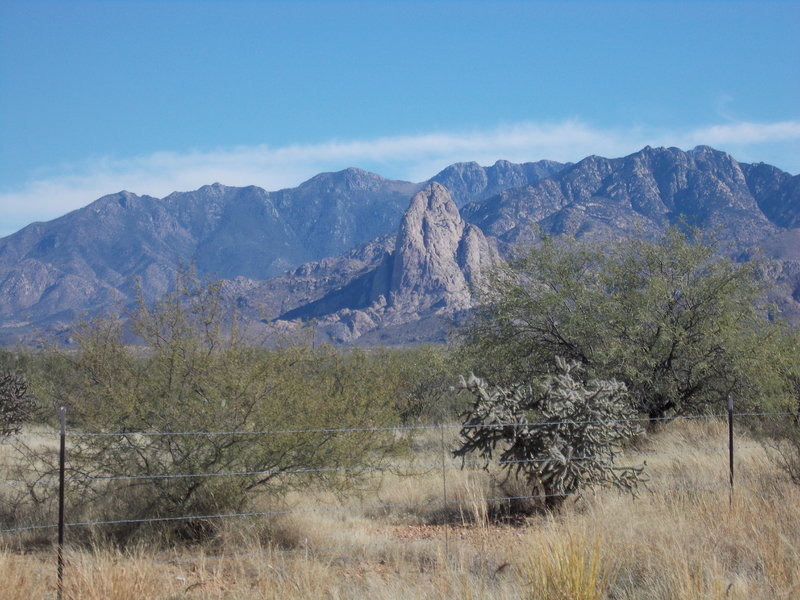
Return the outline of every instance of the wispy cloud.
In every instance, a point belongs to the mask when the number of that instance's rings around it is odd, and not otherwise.
[[[317,173],[357,166],[394,178],[421,182],[453,162],[468,161],[490,164],[500,158],[517,162],[545,159],[576,161],[591,154],[613,157],[631,153],[646,145],[689,148],[702,143],[731,152],[739,160],[764,160],[795,173],[800,169],[800,121],[765,123],[729,123],[679,131],[654,130],[640,127],[625,129],[605,129],[593,127],[577,119],[555,123],[522,123],[500,126],[491,130],[431,133],[360,140],[335,140],[314,144],[273,147],[267,145],[184,152],[161,152],[130,158],[106,158],[63,166],[15,188],[0,190],[0,236],[9,234],[30,222],[55,218],[107,194],[126,189],[135,193],[162,197],[176,190],[192,190],[209,183],[218,182],[233,186],[256,185],[271,190],[294,186]]]
[[[734,145],[738,146],[800,140],[800,121],[785,121],[765,124],[745,122],[710,126],[694,130],[685,136],[688,141],[712,146],[717,145]]]

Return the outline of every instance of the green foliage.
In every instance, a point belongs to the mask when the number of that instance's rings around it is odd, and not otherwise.
[[[79,337],[79,352],[65,355],[69,365],[53,385],[53,401],[67,406],[71,432],[69,454],[71,488],[84,508],[92,504],[95,517],[111,519],[195,515],[241,510],[256,490],[277,493],[310,483],[329,486],[352,485],[357,481],[360,465],[379,463],[399,442],[389,432],[364,429],[396,424],[397,418],[392,391],[381,385],[379,366],[360,351],[345,356],[329,348],[292,343],[269,349],[254,346],[246,325],[224,311],[219,287],[183,277],[176,291],[151,306],[141,301],[129,324],[144,342],[144,346],[125,346],[120,322],[99,319],[86,327]],[[201,535],[210,524],[192,520],[178,532],[184,535]],[[82,436],[81,431],[103,434]]]
[[[800,354],[800,333],[795,331],[783,337],[781,341],[783,351],[781,355],[784,359],[778,366],[787,382],[787,394],[782,398],[782,402],[774,407],[777,413],[764,415],[755,420],[751,420],[748,424],[751,429],[760,439],[765,449],[775,462],[794,484],[800,485],[800,365],[796,359]]]
[[[459,380],[460,374],[463,370],[452,352],[443,347],[426,345],[402,349],[378,349],[370,352],[370,358],[380,364],[385,385],[390,386],[395,392],[397,410],[404,424],[420,422],[429,423],[455,418],[464,408],[469,400],[469,395],[456,388]]]
[[[0,437],[11,435],[19,432],[23,424],[31,418],[35,408],[35,402],[28,392],[28,383],[24,375],[20,372],[10,373],[0,373]]]
[[[465,417],[460,434],[462,444],[453,454],[463,458],[475,452],[489,466],[495,458],[502,468],[518,477],[524,477],[530,485],[532,493],[543,496],[545,507],[557,508],[567,496],[579,493],[588,486],[607,485],[634,491],[642,478],[643,467],[620,466],[614,463],[624,445],[642,430],[633,420],[636,416],[627,399],[625,384],[615,381],[591,380],[585,382],[575,376],[579,370],[578,364],[557,357],[558,372],[532,384],[507,387],[491,385],[473,375],[463,384],[475,397],[475,402]]]
[[[800,410],[794,414],[783,414],[766,417],[758,426],[758,432],[761,436],[761,442],[768,454],[790,480],[796,485],[800,485]]]
[[[740,407],[744,401],[763,405],[784,393],[786,380],[780,373],[777,341],[781,329],[758,304],[763,292],[755,265],[722,258],[713,245],[706,245],[673,229],[656,242],[628,239],[599,245],[570,239],[547,239],[493,274],[482,291],[480,308],[466,335],[465,356],[471,358],[477,373],[490,373],[501,382],[517,381],[543,374],[557,355],[583,363],[591,376],[624,381],[640,409],[655,419],[701,411],[734,394]]]

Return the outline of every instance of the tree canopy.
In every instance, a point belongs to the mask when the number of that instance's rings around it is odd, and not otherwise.
[[[589,242],[566,238],[546,238],[494,272],[479,292],[479,307],[467,330],[463,350],[481,376],[505,384],[529,380],[547,372],[557,356],[581,363],[591,376],[624,381],[638,408],[655,420],[707,409],[731,394],[746,402],[761,403],[779,395],[785,382],[786,358],[779,348],[791,334],[776,321],[762,302],[763,287],[757,266],[750,262],[735,262],[721,255],[714,244],[702,243],[699,235],[671,229],[655,241],[629,238],[611,242]]]
[[[125,345],[121,322],[101,318],[87,324],[78,335],[79,349],[64,354],[65,367],[51,374],[50,398],[58,405],[67,406],[70,424],[76,431],[71,443],[69,471],[76,494],[73,500],[107,518],[199,515],[242,509],[256,489],[276,493],[313,483],[336,487],[353,485],[366,466],[381,463],[403,442],[387,428],[399,422],[393,391],[384,385],[382,365],[359,350],[344,354],[330,347],[291,343],[265,348],[251,345],[245,323],[225,311],[219,285],[181,276],[174,292],[151,304],[142,299],[129,324],[144,344],[134,347]],[[201,535],[210,524],[194,519],[178,530],[181,535]]]

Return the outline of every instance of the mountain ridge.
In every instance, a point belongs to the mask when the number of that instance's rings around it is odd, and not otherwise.
[[[478,256],[507,255],[516,244],[534,241],[539,233],[596,237],[634,235],[654,236],[668,226],[691,224],[718,234],[740,255],[759,247],[779,265],[775,284],[787,289],[777,294],[788,315],[800,317],[800,265],[793,249],[800,224],[800,178],[763,163],[740,163],[724,152],[701,146],[686,152],[676,148],[645,148],[628,156],[610,159],[591,155],[572,165],[545,161],[517,164],[500,161],[486,168],[471,162],[451,165],[421,184],[390,179],[355,168],[315,176],[297,187],[270,192],[256,186],[237,188],[215,183],[190,192],[176,192],[160,199],[124,191],[108,195],[48,223],[34,223],[0,241],[0,343],[31,342],[34,327],[57,333],[66,340],[72,323],[80,314],[94,314],[131,301],[137,284],[147,297],[157,297],[169,289],[176,270],[191,263],[200,275],[222,278],[231,299],[255,314],[256,308],[270,318],[326,318],[346,309],[353,314],[371,307],[388,284],[408,309],[407,327],[430,308],[423,297],[434,294],[431,285],[421,285],[422,270],[409,262],[396,271],[390,261],[410,255],[398,252],[399,229],[413,211],[408,199],[435,184],[447,193],[448,201],[438,207],[450,215],[432,229],[468,231],[470,248],[482,247]],[[470,260],[449,259],[456,235],[436,236],[444,246],[422,243],[415,246],[430,267],[441,257],[451,274],[440,273],[441,280],[463,277]],[[380,329],[400,331],[402,322],[374,311],[370,319],[377,328],[356,327],[331,337],[337,341],[354,342],[356,329],[365,338],[381,338]],[[470,310],[470,300],[464,296],[449,308],[451,314]],[[360,288],[361,301],[346,295]],[[389,295],[381,311],[392,312]],[[420,295],[416,312],[412,307],[414,294]]]

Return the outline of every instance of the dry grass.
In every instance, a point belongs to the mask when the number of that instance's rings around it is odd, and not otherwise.
[[[596,533],[593,539],[586,530],[570,529],[565,533],[558,531],[548,535],[543,531],[533,539],[526,551],[525,559],[519,563],[518,570],[523,586],[531,598],[539,598],[543,600],[601,600],[606,597],[615,569],[615,559],[607,553],[607,546]]]
[[[376,473],[375,488],[342,498],[319,490],[287,497],[279,507],[261,498],[261,509],[281,508],[289,511],[271,518],[228,520],[210,546],[167,550],[142,547],[128,552],[106,549],[69,549],[64,596],[71,599],[120,598],[188,599],[193,598],[364,598],[390,600],[402,598],[575,599],[655,600],[692,599],[800,598],[800,489],[785,480],[783,474],[745,437],[737,439],[736,492],[729,505],[725,423],[700,421],[675,423],[644,440],[637,449],[647,459],[652,489],[636,498],[608,491],[569,501],[559,515],[532,517],[523,526],[500,525],[493,518],[499,507],[490,498],[498,493],[497,482],[481,470],[448,469],[443,482],[441,470],[427,467],[408,473]],[[51,551],[28,555],[8,550],[0,553],[0,578],[3,598],[53,598],[55,587],[55,558]],[[417,461],[426,466],[442,460],[432,433]],[[445,488],[449,503],[446,511],[441,504]]]

